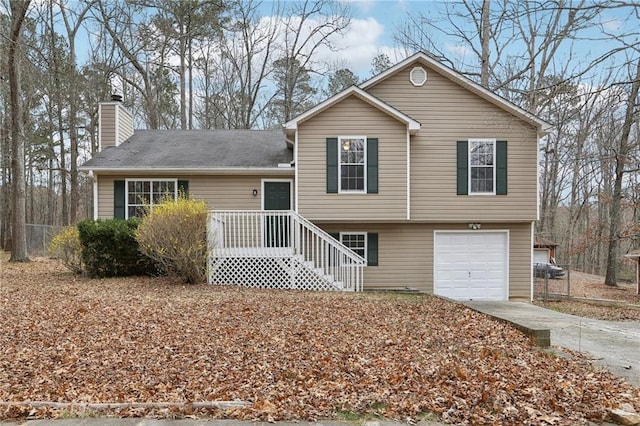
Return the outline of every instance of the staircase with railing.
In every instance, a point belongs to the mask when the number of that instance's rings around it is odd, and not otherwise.
[[[363,269],[366,264],[364,259],[309,221],[293,211],[268,210],[266,211],[211,211],[208,219],[209,269],[208,280],[210,284],[233,285],[262,288],[317,290],[362,291]]]

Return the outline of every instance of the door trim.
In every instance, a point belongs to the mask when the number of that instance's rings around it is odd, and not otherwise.
[[[289,182],[290,192],[290,210],[295,210],[293,194],[294,188],[294,179],[270,178],[261,178],[261,210],[265,211],[265,197],[266,193],[265,188],[265,183],[276,182]]]

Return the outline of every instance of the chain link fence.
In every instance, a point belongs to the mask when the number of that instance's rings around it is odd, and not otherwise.
[[[571,273],[569,265],[533,264],[534,294],[534,299],[556,299],[571,296]]]
[[[27,251],[29,256],[42,257],[48,255],[48,247],[51,241],[64,227],[58,226],[31,224],[27,224],[26,227]]]

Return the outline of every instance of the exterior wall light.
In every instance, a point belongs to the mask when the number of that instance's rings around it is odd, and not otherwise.
[[[258,194],[258,190],[257,189],[253,189],[252,194],[255,198]]]

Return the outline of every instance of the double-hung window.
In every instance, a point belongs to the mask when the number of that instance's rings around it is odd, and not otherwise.
[[[366,186],[366,137],[338,137],[338,147],[340,154],[340,163],[339,172],[340,192],[365,192]]]
[[[326,193],[361,194],[378,194],[378,138],[363,136],[341,136],[326,138]]]
[[[457,195],[507,195],[508,186],[507,177],[507,163],[508,157],[507,153],[508,143],[504,140],[480,138],[457,141]]]
[[[366,260],[368,266],[378,266],[378,233],[374,232],[338,232],[329,234],[334,238],[341,242],[341,243]]]
[[[340,242],[351,250],[365,259],[367,259],[367,233],[340,233]]]
[[[495,194],[495,151],[495,139],[478,139],[476,140],[469,140],[469,182],[470,194]]]
[[[167,199],[175,200],[177,197],[177,180],[165,180],[153,179],[149,180],[133,179],[129,179],[126,183],[126,203],[127,218],[136,217],[142,217],[148,209],[152,210],[154,205],[160,204]]]

